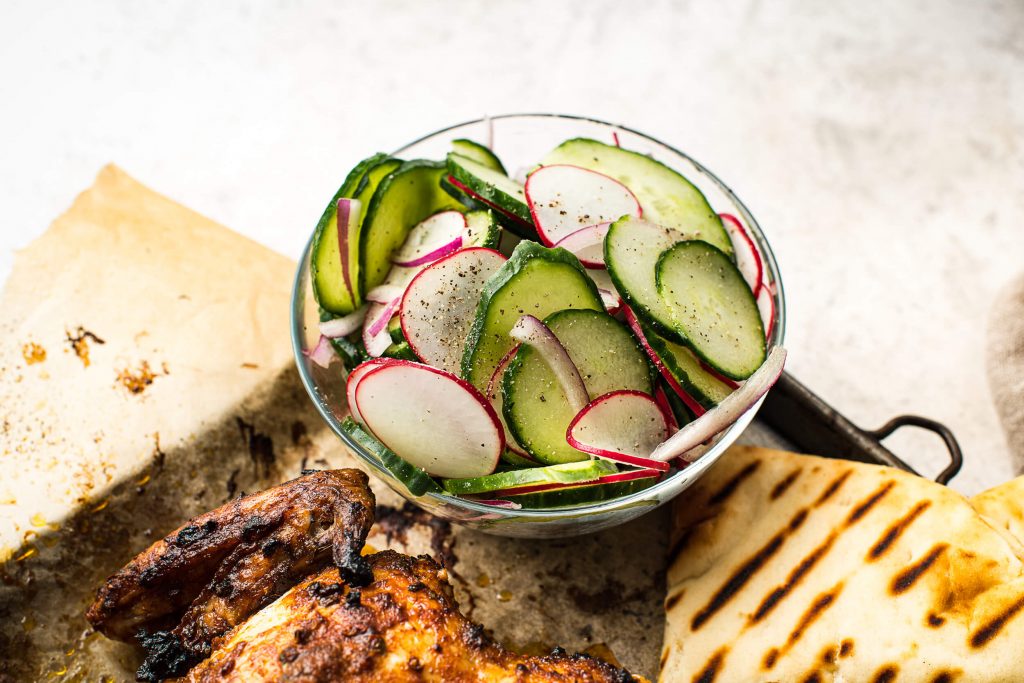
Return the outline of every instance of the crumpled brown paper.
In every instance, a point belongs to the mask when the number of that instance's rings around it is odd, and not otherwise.
[[[145,188],[116,167],[107,167],[47,233],[18,255],[0,306],[0,402],[5,406],[0,471],[0,680],[130,680],[140,659],[135,649],[92,633],[82,615],[102,580],[141,550],[188,518],[237,495],[297,476],[302,468],[358,466],[320,419],[303,391],[292,360],[288,321],[294,263]],[[491,537],[429,517],[374,480],[379,520],[368,541],[373,547],[432,554],[449,567],[462,608],[505,644],[537,653],[557,645],[607,656],[608,648],[630,669],[654,678],[661,643],[666,517],[658,511],[626,526],[577,539],[537,541]]]

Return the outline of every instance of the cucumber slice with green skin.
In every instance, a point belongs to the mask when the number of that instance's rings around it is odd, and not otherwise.
[[[360,233],[360,291],[364,292],[382,283],[386,278],[391,267],[391,256],[405,241],[412,228],[431,215],[447,209],[462,209],[461,205],[440,189],[439,181],[444,172],[444,164],[423,160],[404,162],[380,183],[368,204]]]
[[[679,343],[685,343],[685,339],[675,330],[672,310],[658,293],[655,270],[657,263],[662,253],[685,238],[676,231],[665,228],[645,220],[626,216],[612,223],[605,238],[604,249],[606,269],[618,293],[636,314],[659,333]]]
[[[729,255],[733,254],[731,241],[720,219],[701,192],[681,174],[646,155],[586,138],[577,138],[563,142],[542,160],[541,165],[570,164],[593,170],[612,177],[630,189],[636,196],[644,210],[644,216],[651,222],[680,231],[713,244]]]
[[[622,479],[625,475],[634,476],[632,472],[608,476],[619,480],[606,483],[566,487],[515,495],[507,491],[499,497],[520,504],[523,508],[532,509],[562,507],[596,503],[617,498],[643,490],[653,485],[658,481],[657,474],[647,471],[632,478]]]
[[[662,254],[657,263],[656,276],[658,292],[673,312],[674,329],[687,340],[687,345],[712,368],[726,377],[737,380],[746,379],[763,364],[767,355],[765,331],[756,301],[743,276],[725,253],[706,242],[695,240],[677,244]]]
[[[350,339],[346,337],[333,338],[329,341],[341,358],[345,368],[351,369],[357,366],[368,358],[364,347],[358,342],[354,342]],[[361,336],[357,333],[355,337]]]
[[[413,496],[421,496],[429,492],[442,493],[443,491],[433,478],[423,470],[408,463],[367,432],[351,417],[347,417],[342,423],[341,429],[379,461],[381,465],[397,479],[402,482]]]
[[[539,463],[527,457],[517,453],[509,448],[506,448],[506,451],[502,454],[501,459],[503,462],[515,468],[534,468],[538,467]]]
[[[677,428],[681,428],[695,419],[695,414],[691,411],[668,383],[662,383],[659,387],[660,392],[669,406],[672,413],[676,420]]]
[[[447,168],[449,173],[458,183],[467,188],[474,194],[529,225],[533,225],[523,186],[504,174],[474,160],[451,152],[447,158]]]
[[[476,194],[466,186],[449,174],[440,181],[442,189],[465,206],[471,210],[492,209],[499,223],[507,230],[522,238],[540,241],[533,224],[525,221],[494,203],[487,200]]]
[[[389,334],[394,344],[398,344],[406,341],[401,326],[400,317],[395,314],[388,323],[387,328]]]
[[[576,462],[543,467],[534,467],[527,469],[506,471],[475,478],[447,479],[442,480],[442,488],[449,493],[460,495],[483,493],[539,484],[564,484],[597,480],[601,477],[616,472],[616,467],[611,463],[599,460],[587,460],[582,462]]]
[[[414,352],[408,342],[403,340],[392,344],[383,352],[382,357],[418,362],[420,360]]]
[[[578,461],[588,456],[570,445],[566,439],[568,427],[578,412],[570,403],[550,366],[536,349],[524,344],[519,349],[505,373],[502,382],[504,419],[515,440],[537,461],[548,464]],[[564,310],[550,315],[544,322],[562,345],[579,372],[589,395],[595,397],[623,389],[650,393],[653,385],[651,370],[645,355],[630,332],[619,322],[606,313],[594,310]]]
[[[483,145],[474,141],[467,139],[456,139],[452,141],[452,151],[456,154],[473,160],[495,171],[507,176],[507,171],[497,156],[490,149]]]
[[[315,297],[321,307],[335,314],[347,314],[357,309],[362,302],[358,291],[353,291],[358,280],[357,275],[358,253],[358,230],[361,213],[353,217],[347,228],[349,232],[345,240],[348,247],[346,256],[349,267],[349,277],[352,287],[347,285],[340,248],[338,225],[338,199],[355,197],[359,185],[370,169],[388,159],[388,155],[381,153],[363,160],[352,169],[324,211],[315,229],[310,263],[312,284]]]
[[[497,249],[500,243],[501,233],[500,227],[494,213],[488,209],[470,211],[465,214],[466,224],[466,236],[462,245],[467,248],[478,247],[490,249]]]
[[[510,258],[485,284],[466,343],[461,365],[461,375],[477,388],[483,391],[498,364],[516,343],[508,334],[521,315],[528,313],[539,318],[564,309],[588,309],[604,311],[599,293],[575,257],[563,249],[548,249],[534,242],[524,241],[518,245]]]

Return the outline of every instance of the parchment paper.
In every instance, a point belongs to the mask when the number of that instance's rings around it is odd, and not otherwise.
[[[0,308],[0,401],[4,407],[0,479],[0,676],[14,680],[132,680],[139,653],[91,632],[81,615],[101,581],[142,549],[191,516],[217,506],[233,496],[297,476],[302,468],[356,465],[313,410],[294,370],[287,323],[294,263],[150,191],[114,167],[107,167],[48,232],[18,256]],[[507,645],[535,653],[559,646],[614,657],[637,673],[655,677],[663,629],[665,514],[658,510],[626,526],[575,539],[555,541],[509,540],[454,527],[425,515],[374,480],[379,520],[369,540],[372,547],[431,553],[450,568],[462,608]]]

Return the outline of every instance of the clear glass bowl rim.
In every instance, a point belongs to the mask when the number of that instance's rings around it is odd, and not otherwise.
[[[455,129],[502,119],[557,119],[582,121],[629,133],[665,148],[688,161],[731,200],[755,242],[774,286],[775,322],[770,346],[782,344],[785,336],[786,312],[784,288],[775,256],[758,223],[744,203],[719,177],[691,156],[664,142],[627,126],[585,116],[556,113],[510,113],[473,119],[445,127],[419,137],[392,152],[395,157],[422,142]],[[584,517],[632,507],[653,500],[661,501],[660,493],[672,487],[673,481],[687,473],[692,477],[694,469],[705,470],[736,440],[729,435],[741,433],[753,418],[763,399],[741,416],[726,430],[718,443],[694,463],[649,487],[629,495],[597,503],[561,508],[533,509],[509,509],[481,503],[451,495],[429,492],[414,498],[430,498],[444,505],[451,505],[469,512],[486,514],[492,517],[531,519],[549,521]],[[389,482],[394,476],[341,429],[341,424],[318,397],[318,393],[303,353],[304,320],[301,314],[305,301],[304,284],[313,238],[311,234],[299,259],[293,286],[290,320],[293,352],[303,386],[320,415],[351,452]]]

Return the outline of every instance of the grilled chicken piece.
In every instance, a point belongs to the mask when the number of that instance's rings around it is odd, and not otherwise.
[[[558,651],[542,657],[513,654],[493,642],[482,629],[460,613],[444,569],[428,556],[414,558],[387,550],[368,557],[373,573],[373,582],[360,589],[349,585],[334,567],[310,577],[225,637],[211,656],[180,680],[184,683],[256,682],[287,681],[294,683],[332,682],[469,681],[557,681],[624,682],[636,680],[626,671],[587,655],[567,655]]]
[[[107,580],[85,616],[97,630],[111,638],[127,641],[137,640],[149,653],[139,673],[139,680],[156,680],[184,674],[192,664],[211,653],[212,641],[240,623],[312,573],[321,570],[333,560],[335,571],[355,586],[372,580],[370,569],[360,552],[373,519],[375,501],[364,472],[349,470],[320,471],[239,499],[198,517],[156,543]]]

